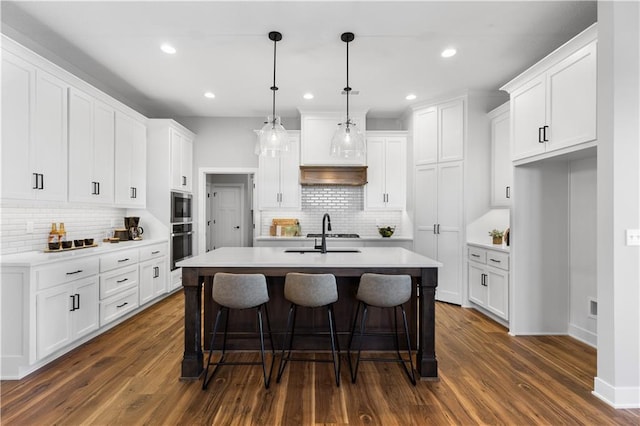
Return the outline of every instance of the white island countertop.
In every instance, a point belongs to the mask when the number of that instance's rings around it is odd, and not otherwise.
[[[391,267],[414,268],[430,268],[443,266],[439,262],[403,248],[393,247],[356,247],[357,252],[343,252],[349,248],[339,248],[340,252],[331,252],[323,254],[318,252],[286,252],[287,248],[277,247],[223,247],[176,263],[178,267],[186,268],[191,267],[285,267],[325,268],[329,267],[338,268],[387,268]],[[293,251],[301,248],[292,248]]]

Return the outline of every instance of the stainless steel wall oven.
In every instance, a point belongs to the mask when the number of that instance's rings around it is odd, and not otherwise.
[[[171,270],[177,269],[176,262],[191,257],[193,254],[192,250],[193,244],[193,236],[192,223],[181,223],[177,224],[172,224],[171,239]]]

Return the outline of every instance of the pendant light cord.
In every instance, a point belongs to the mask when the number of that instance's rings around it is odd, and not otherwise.
[[[349,109],[349,96],[351,89],[349,85],[349,42],[347,42],[346,45],[346,85],[345,89],[346,93],[346,127],[348,128],[350,124]]]
[[[274,129],[276,120],[275,115],[275,107],[276,91],[279,89],[276,85],[276,47],[278,39],[275,35],[273,38],[274,43],[273,52],[273,84],[271,88],[273,96],[272,97],[272,125]]]

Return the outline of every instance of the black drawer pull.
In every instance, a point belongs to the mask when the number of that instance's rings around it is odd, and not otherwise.
[[[490,258],[491,261],[497,263],[501,263],[501,261],[499,260],[495,260],[497,259]]]
[[[128,304],[128,302],[124,302],[123,304],[115,306],[118,308],[124,307],[124,306]]]
[[[83,270],[77,270],[73,272],[67,272],[66,275],[72,275],[83,272]]]
[[[154,251],[150,254],[154,255],[160,253],[160,250],[156,251]]]
[[[124,258],[126,259],[122,259],[118,260],[119,263],[128,261],[131,259],[129,258]]]
[[[480,256],[480,255],[473,253],[470,255],[473,257],[479,258]]]
[[[117,283],[122,283],[128,281],[128,278],[125,278],[121,280],[117,280]]]

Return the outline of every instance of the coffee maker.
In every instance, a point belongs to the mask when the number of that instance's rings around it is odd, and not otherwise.
[[[143,228],[139,226],[140,217],[124,217],[124,224],[128,234],[129,240],[142,240]]]

